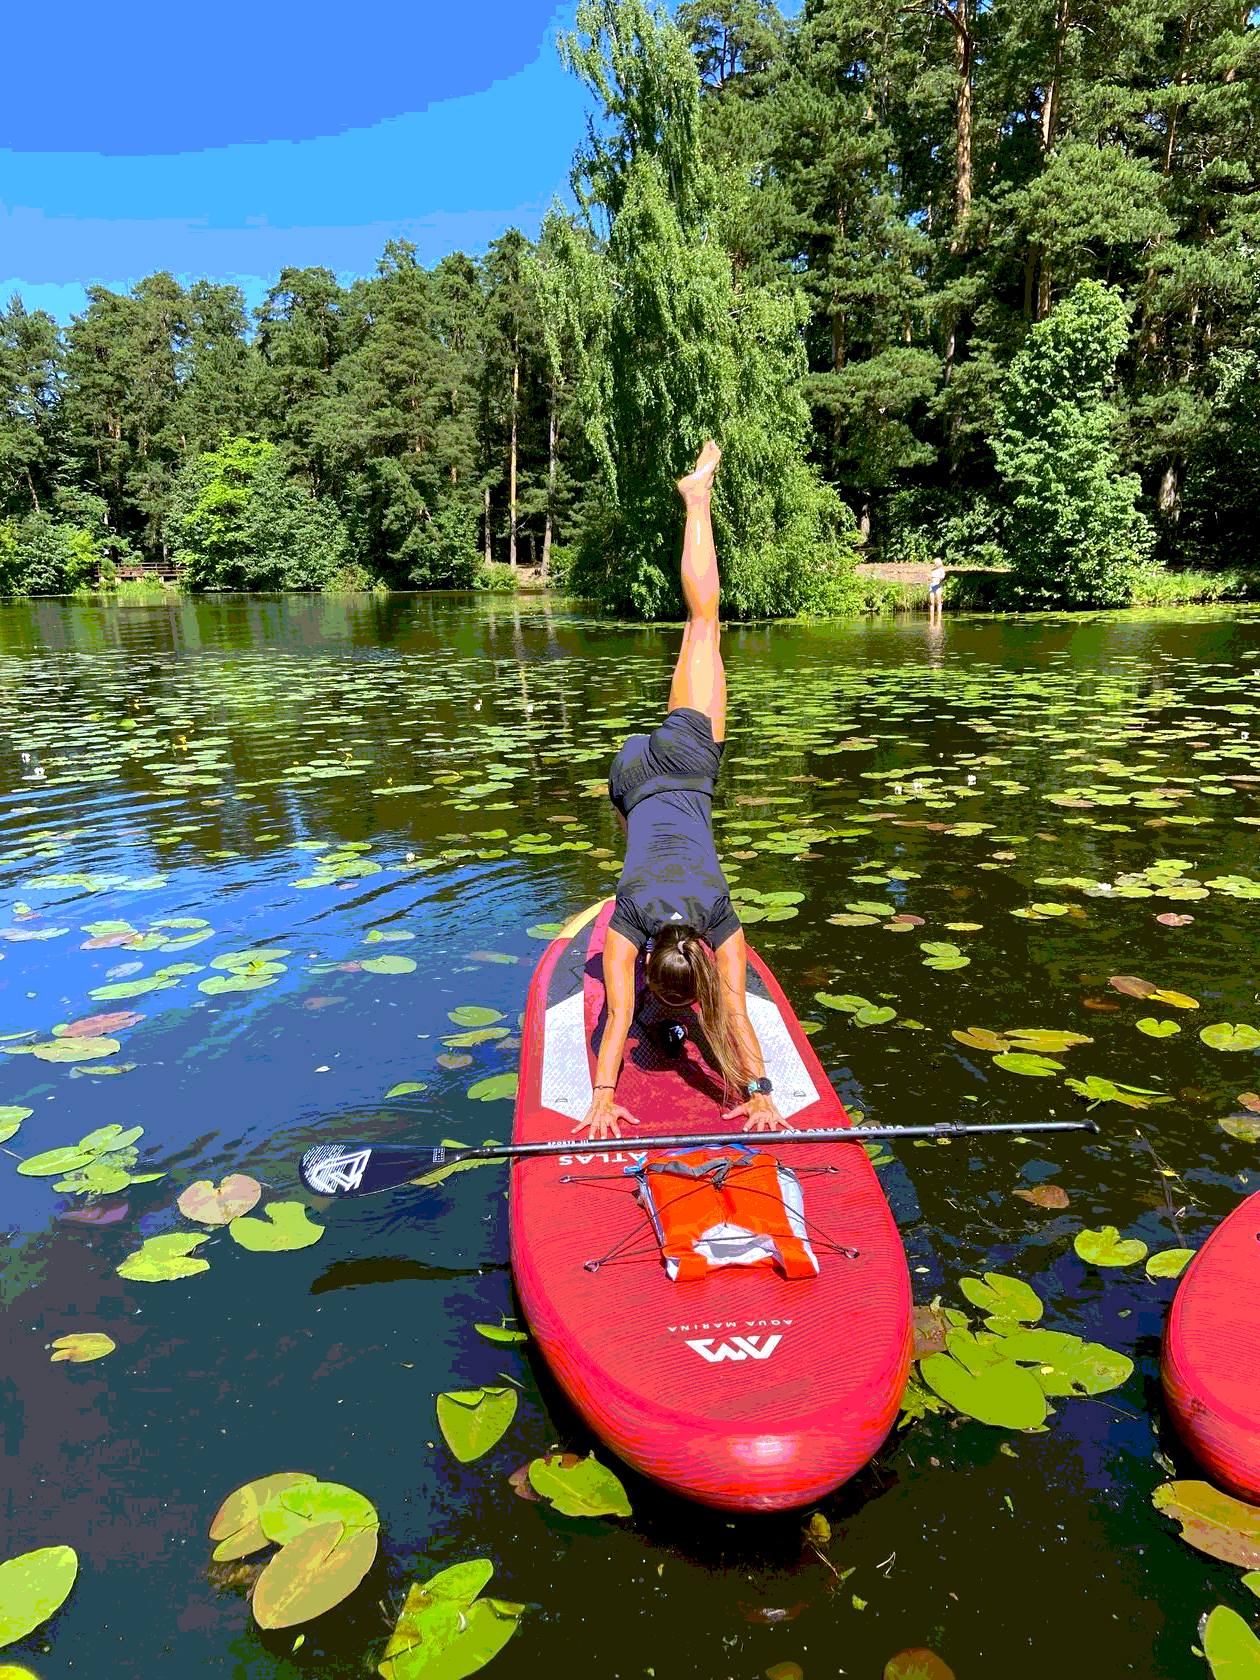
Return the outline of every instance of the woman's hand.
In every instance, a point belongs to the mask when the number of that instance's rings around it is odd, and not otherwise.
[[[747,1116],[743,1129],[747,1131],[764,1131],[795,1130],[780,1114],[771,1095],[757,1092],[740,1105],[722,1115],[723,1122],[730,1122],[743,1115]]]
[[[637,1125],[639,1120],[621,1105],[615,1102],[612,1091],[601,1089],[594,1092],[590,1106],[584,1119],[572,1129],[573,1134],[589,1128],[590,1141],[595,1141],[609,1136],[620,1137],[620,1122]]]

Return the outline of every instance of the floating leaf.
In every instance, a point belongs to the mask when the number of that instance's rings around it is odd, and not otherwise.
[[[455,1457],[465,1464],[481,1457],[493,1447],[511,1424],[517,1409],[517,1394],[513,1388],[505,1386],[439,1393],[437,1397],[437,1417],[442,1434]]]
[[[185,1217],[201,1223],[215,1226],[229,1224],[232,1220],[249,1212],[261,1197],[261,1185],[254,1178],[241,1174],[232,1174],[224,1177],[218,1189],[210,1180],[196,1181],[180,1194],[177,1203],[179,1210]]]
[[[852,912],[842,912],[826,917],[827,923],[840,927],[859,927],[876,925],[880,921],[878,917]],[[746,909],[742,914],[744,920],[752,920]],[[893,925],[886,922],[885,926]]]
[[[418,1081],[400,1082],[385,1093],[386,1100],[404,1095],[422,1092],[428,1089],[427,1083]]]
[[[991,1272],[985,1274],[983,1281],[970,1277],[961,1278],[959,1286],[965,1298],[978,1308],[997,1317],[1031,1323],[1039,1321],[1044,1309],[1040,1297],[1023,1280]]]
[[[1171,1098],[1147,1089],[1128,1086],[1096,1076],[1090,1076],[1082,1081],[1071,1077],[1065,1081],[1066,1086],[1089,1101],[1092,1106],[1101,1102],[1111,1101],[1135,1109],[1142,1109],[1170,1102]]]
[[[134,1281],[164,1281],[195,1275],[209,1269],[209,1263],[193,1255],[192,1250],[210,1239],[210,1233],[173,1232],[146,1240],[141,1249],[130,1255],[116,1268],[117,1274]]]
[[[279,1201],[266,1204],[264,1211],[266,1218],[234,1217],[229,1224],[230,1235],[242,1247],[255,1252],[290,1250],[309,1247],[320,1240],[325,1229],[309,1219],[306,1206],[301,1202]]]
[[[563,1515],[578,1517],[595,1517],[605,1515],[628,1517],[633,1513],[624,1488],[613,1472],[598,1462],[592,1455],[569,1467],[554,1459],[542,1458],[533,1460],[528,1468],[531,1486]]]
[[[1196,1549],[1228,1563],[1253,1568],[1260,1567],[1260,1508],[1242,1502],[1202,1481],[1188,1480],[1165,1483],[1153,1490],[1152,1501],[1156,1509],[1166,1513],[1182,1525],[1181,1538]]]
[[[918,1360],[930,1354],[944,1351],[949,1327],[947,1320],[939,1310],[931,1306],[920,1306],[913,1309],[913,1330],[914,1336],[912,1358]]]
[[[1045,1184],[1031,1188],[1018,1188],[1012,1194],[1038,1207],[1055,1210],[1066,1208],[1069,1204],[1069,1196],[1059,1185]]]
[[[413,972],[417,966],[416,961],[406,956],[388,954],[383,956],[363,960],[360,965],[363,971],[379,975],[396,975]]]
[[[75,1333],[57,1338],[52,1345],[51,1362],[62,1362],[85,1363],[104,1357],[116,1349],[116,1344],[109,1336],[102,1333]]]
[[[308,1473],[282,1472],[254,1480],[237,1489],[224,1500],[211,1524],[208,1537],[219,1542],[213,1555],[214,1562],[234,1561],[266,1546],[269,1540],[261,1525],[261,1511],[287,1490],[302,1485],[313,1485],[319,1480]]]
[[[1093,1039],[1085,1035],[1053,1029],[1005,1029],[1005,1037],[1012,1041],[1013,1048],[1055,1055],[1081,1044],[1092,1043]]]
[[[474,1046],[486,1042],[496,1041],[509,1035],[506,1027],[495,1027],[491,1026],[455,1034],[444,1035],[442,1041],[448,1048],[461,1049]]]
[[[863,1026],[883,1024],[896,1019],[896,1010],[888,1006],[879,1007],[871,1005],[855,1012],[853,1018],[856,1024]]]
[[[861,1009],[874,1007],[866,998],[853,994],[842,994],[838,995],[819,992],[814,994],[815,1000],[825,1007],[842,1012],[855,1013]]]
[[[525,1343],[528,1339],[528,1333],[502,1325],[493,1325],[477,1323],[473,1327],[482,1337],[491,1342],[507,1344]]]
[[[1245,1114],[1226,1117],[1219,1122],[1223,1130],[1240,1140],[1250,1142],[1260,1141],[1260,1117]]]
[[[1146,1243],[1139,1239],[1121,1239],[1117,1227],[1105,1226],[1098,1230],[1086,1228],[1077,1233],[1074,1239],[1074,1250],[1083,1261],[1102,1267],[1118,1267],[1132,1264],[1144,1258],[1148,1251]]]
[[[1135,1024],[1138,1030],[1150,1037],[1157,1038],[1165,1038],[1177,1035],[1181,1030],[1180,1026],[1174,1021],[1149,1017],[1140,1018]]]
[[[1157,988],[1148,995],[1148,1001],[1162,1003],[1174,1007],[1191,1010],[1197,1010],[1200,1006],[1197,1000],[1181,992],[1164,988]]]
[[[1110,977],[1109,984],[1116,990],[1130,997],[1144,999],[1158,989],[1155,984],[1135,976],[1118,975]]]
[[[468,1089],[467,1094],[470,1099],[486,1102],[501,1099],[510,1099],[516,1096],[518,1084],[518,1075],[514,1071],[491,1077],[476,1083]]]
[[[1255,1680],[1260,1674],[1260,1640],[1241,1616],[1227,1606],[1219,1605],[1201,1619],[1199,1631],[1203,1652],[1209,1663],[1214,1680]]]
[[[87,1166],[95,1158],[92,1151],[85,1152],[76,1146],[64,1146],[28,1158],[19,1164],[17,1170],[22,1176],[55,1176]]]
[[[955,1680],[954,1671],[938,1656],[928,1648],[910,1648],[897,1654],[889,1660],[884,1669],[883,1680]]]
[[[65,1544],[30,1551],[0,1564],[0,1647],[20,1640],[51,1617],[69,1595],[78,1573],[78,1558],[75,1550]]]
[[[1236,1098],[1241,1107],[1254,1113],[1260,1114],[1260,1094],[1248,1091],[1239,1093]]]
[[[22,1122],[33,1114],[33,1109],[20,1106],[0,1106],[0,1142],[4,1142],[16,1134]]]
[[[1188,925],[1194,922],[1195,918],[1188,914],[1162,913],[1156,915],[1155,919],[1158,923],[1172,927],[1178,927]]]
[[[993,1060],[993,1065],[1013,1073],[1035,1077],[1052,1077],[1064,1068],[1064,1064],[1047,1057],[1026,1052],[1017,1051],[996,1055]]]
[[[504,1019],[503,1012],[486,1006],[464,1005],[448,1012],[448,1017],[456,1026],[470,1028],[486,1027]]]
[[[1014,1429],[1034,1428],[1042,1423],[1046,1415],[1046,1400],[1042,1389],[1030,1372],[1012,1361],[1001,1359],[974,1375],[948,1353],[930,1355],[920,1363],[921,1376],[931,1389],[957,1411],[993,1426]]]
[[[132,1011],[122,1011],[95,1015],[69,1024],[63,1024],[52,1029],[55,1037],[93,1038],[110,1035],[118,1031],[143,1021],[147,1018],[144,1014]]]
[[[1004,1356],[1035,1366],[1034,1375],[1045,1393],[1051,1397],[1103,1393],[1120,1386],[1131,1376],[1134,1368],[1132,1361],[1121,1353],[1063,1332],[1018,1328],[1005,1337],[1001,1345]]]
[[[526,929],[527,937],[550,940],[562,932],[564,924],[553,922],[535,923]]]
[[[1201,1030],[1199,1035],[1202,1042],[1212,1048],[1223,1051],[1250,1051],[1260,1047],[1260,1030],[1247,1024],[1216,1023]]]
[[[492,1598],[483,1599],[476,1597],[494,1572],[489,1560],[476,1560],[441,1571],[423,1586],[413,1584],[377,1671],[388,1680],[462,1680],[484,1666],[500,1651],[515,1631],[524,1606]]]
[[[1146,1263],[1146,1273],[1149,1278],[1175,1278],[1179,1276],[1193,1257],[1194,1250],[1186,1248],[1172,1248],[1151,1254]]]
[[[1001,1034],[980,1027],[970,1027],[964,1030],[953,1029],[952,1034],[955,1040],[971,1048],[999,1053],[1010,1049],[1009,1041]]]
[[[269,1561],[252,1593],[252,1610],[258,1626],[269,1629],[294,1626],[325,1613],[355,1590],[374,1562],[379,1540],[376,1526],[348,1526],[335,1519],[306,1526]]]
[[[65,1037],[32,1046],[31,1051],[39,1059],[50,1062],[63,1063],[92,1060],[115,1054],[121,1047],[119,1040],[107,1037]]]
[[[141,995],[153,991],[169,989],[179,983],[174,979],[151,976],[144,979],[120,981],[90,990],[88,996],[95,1001],[117,1000]]]

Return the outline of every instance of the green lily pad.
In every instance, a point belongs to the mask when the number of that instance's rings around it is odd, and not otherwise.
[[[335,1521],[347,1528],[378,1528],[379,1517],[374,1505],[358,1491],[343,1484],[308,1479],[286,1485],[271,1494],[259,1508],[259,1525],[266,1540],[285,1546],[310,1526]]]
[[[543,939],[550,941],[562,932],[564,924],[556,922],[544,922],[531,925],[526,930],[527,937]]]
[[[61,1362],[86,1363],[106,1356],[116,1349],[116,1344],[107,1334],[90,1332],[67,1335],[57,1338],[52,1344],[51,1363]]]
[[[1137,1029],[1146,1035],[1155,1038],[1165,1038],[1177,1035],[1181,1030],[1180,1026],[1175,1021],[1150,1017],[1142,1017],[1135,1022]]]
[[[486,1102],[501,1099],[510,1099],[516,1096],[518,1085],[518,1076],[516,1071],[497,1075],[477,1082],[468,1089],[467,1094],[470,1099]]]
[[[1143,1259],[1148,1251],[1147,1244],[1139,1239],[1121,1239],[1117,1227],[1106,1226],[1098,1230],[1086,1228],[1076,1234],[1074,1241],[1074,1250],[1082,1260],[1100,1267],[1119,1267],[1132,1264]]]
[[[1203,1652],[1207,1659],[1214,1680],[1255,1680],[1260,1674],[1260,1640],[1241,1616],[1227,1606],[1219,1605],[1201,1619],[1199,1631]]]
[[[175,979],[152,976],[141,979],[120,981],[89,990],[88,997],[95,1001],[104,1001],[128,998],[145,994],[149,992],[169,989],[178,983]]]
[[[1007,1029],[1005,1035],[1015,1049],[1045,1054],[1055,1055],[1081,1044],[1092,1043],[1093,1039],[1085,1035],[1050,1029]]]
[[[862,1009],[869,1009],[875,1007],[868,999],[855,994],[831,994],[817,991],[814,995],[815,1000],[827,1008],[852,1014]]]
[[[887,1023],[895,1019],[897,1013],[895,1009],[887,1006],[880,1007],[868,1006],[855,1012],[853,1018],[855,1023],[862,1026],[867,1026]]]
[[[64,1063],[93,1060],[114,1054],[122,1047],[119,1040],[106,1037],[64,1037],[31,1046],[32,1053],[39,1059],[50,1062]]]
[[[264,1209],[265,1219],[241,1216],[231,1219],[228,1227],[230,1235],[240,1246],[255,1252],[290,1250],[309,1247],[319,1241],[325,1229],[309,1219],[306,1204],[290,1201],[269,1202]]]
[[[476,1323],[473,1328],[485,1339],[492,1342],[506,1344],[516,1344],[528,1341],[528,1333],[502,1325],[495,1325]]]
[[[983,1281],[970,1277],[960,1279],[959,1287],[965,1298],[975,1306],[995,1317],[1033,1323],[1041,1319],[1044,1308],[1040,1298],[1027,1283],[1012,1277],[990,1272],[985,1274]]]
[[[843,912],[834,914],[826,918],[827,922],[832,925],[851,928],[876,925],[880,921],[878,917],[852,912]],[[751,919],[746,911],[741,913],[744,920]]]
[[[1228,1563],[1254,1569],[1260,1566],[1260,1508],[1242,1502],[1202,1481],[1188,1480],[1165,1483],[1153,1490],[1152,1502],[1156,1509],[1168,1514],[1182,1525],[1181,1538],[1196,1549]]]
[[[515,1631],[525,1606],[497,1599],[477,1597],[494,1572],[489,1560],[476,1560],[444,1570],[423,1585],[413,1584],[377,1671],[387,1680],[462,1680],[484,1666],[500,1651]]]
[[[1224,1117],[1219,1123],[1224,1131],[1242,1141],[1255,1142],[1260,1140],[1260,1116],[1249,1114]]]
[[[1035,1366],[1033,1373],[1045,1393],[1051,1397],[1104,1393],[1121,1386],[1133,1374],[1133,1362],[1122,1353],[1063,1332],[1019,1328],[1004,1338],[1002,1346],[1006,1357]]]
[[[173,1232],[146,1240],[141,1249],[130,1255],[116,1268],[117,1274],[135,1281],[164,1281],[195,1275],[209,1269],[209,1263],[193,1255],[192,1251],[210,1238],[210,1233]]]
[[[78,1146],[64,1146],[27,1158],[16,1167],[19,1174],[25,1176],[55,1176],[87,1166],[95,1159],[94,1152],[81,1150]]]
[[[364,959],[360,965],[363,971],[379,975],[398,975],[413,972],[417,966],[415,960],[405,956],[388,954],[379,957]]]
[[[21,1106],[9,1105],[0,1107],[0,1143],[4,1142],[15,1135],[23,1121],[34,1113],[33,1109]]]
[[[1148,1089],[1128,1086],[1096,1076],[1090,1076],[1084,1080],[1070,1078],[1065,1081],[1066,1086],[1087,1100],[1093,1106],[1098,1103],[1108,1101],[1139,1110],[1170,1102],[1172,1098]]]
[[[1172,1248],[1167,1250],[1159,1251],[1149,1256],[1145,1268],[1148,1278],[1176,1278],[1182,1273],[1193,1257],[1195,1251],[1187,1248]]]
[[[502,1012],[487,1006],[469,1005],[462,1005],[448,1012],[448,1018],[457,1026],[465,1028],[477,1028],[489,1026],[504,1019]]]
[[[442,1434],[455,1457],[465,1464],[481,1457],[495,1445],[509,1427],[516,1413],[518,1401],[515,1389],[506,1386],[440,1393],[437,1397],[437,1417]]]
[[[261,1514],[264,1508],[289,1488],[305,1484],[314,1485],[318,1479],[307,1473],[281,1472],[257,1479],[237,1489],[225,1499],[211,1523],[208,1537],[218,1542],[212,1559],[217,1562],[236,1560],[265,1547],[269,1542],[261,1524]]]
[[[448,1047],[458,1049],[470,1047],[486,1042],[496,1041],[509,1035],[506,1027],[497,1027],[491,1026],[454,1034],[443,1035],[442,1043]]]
[[[31,1551],[0,1563],[0,1647],[15,1643],[49,1619],[67,1598],[74,1585],[78,1570],[78,1558],[74,1549],[66,1545],[56,1545]]]
[[[1063,1071],[1065,1064],[1045,1056],[1019,1051],[1013,1051],[996,1055],[993,1060],[993,1065],[1013,1073],[1035,1077],[1052,1077],[1059,1071]]]
[[[1043,1390],[1031,1373],[1012,1361],[1000,1359],[974,1375],[949,1353],[937,1353],[920,1361],[921,1377],[934,1392],[956,1410],[987,1424],[1008,1429],[1034,1429],[1045,1421],[1047,1407]]]
[[[120,1150],[131,1148],[144,1133],[144,1127],[138,1126],[125,1130],[117,1123],[93,1130],[80,1139],[77,1147],[83,1151],[115,1153]]]
[[[968,1047],[997,1053],[1001,1053],[1011,1049],[1010,1041],[1002,1034],[978,1027],[970,1027],[966,1029],[953,1029],[951,1034],[954,1039]]]
[[[324,1614],[356,1589],[374,1562],[378,1546],[377,1526],[350,1526],[334,1518],[306,1526],[270,1560],[254,1588],[251,1601],[255,1621],[264,1629],[293,1627]]]
[[[429,1088],[426,1082],[418,1081],[406,1081],[395,1085],[385,1093],[385,1099],[387,1100],[401,1096],[425,1091]]]
[[[1247,1024],[1217,1023],[1201,1029],[1199,1036],[1202,1042],[1212,1048],[1223,1051],[1250,1051],[1260,1047],[1260,1030]]]
[[[534,1490],[563,1515],[578,1517],[596,1517],[606,1515],[630,1517],[632,1510],[624,1488],[617,1477],[591,1455],[568,1467],[559,1459],[537,1458],[529,1464],[529,1481]]]

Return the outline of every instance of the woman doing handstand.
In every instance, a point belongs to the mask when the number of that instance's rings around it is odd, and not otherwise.
[[[709,440],[690,474],[677,483],[687,511],[680,577],[688,616],[664,723],[650,734],[631,735],[615,757],[609,775],[609,795],[626,834],[626,858],[602,952],[607,1015],[599,1050],[591,1106],[576,1131],[589,1130],[591,1139],[620,1135],[620,1123],[638,1120],[615,1100],[615,1089],[635,1010],[635,968],[640,951],[647,945],[645,986],[666,1010],[683,1011],[694,1005],[719,1074],[738,1102],[723,1118],[747,1116],[744,1130],[788,1129],[774,1102],[761,1050],[746,1009],[746,941],[716,854],[711,824],[711,795],[724,750],[727,685],[720,651],[719,580],[710,515],[711,486],[722,452]]]

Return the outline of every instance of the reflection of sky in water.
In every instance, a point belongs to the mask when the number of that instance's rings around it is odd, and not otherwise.
[[[298,1462],[366,1489],[383,1507],[396,1580],[487,1546],[500,1558],[506,1596],[584,1604],[589,1657],[601,1673],[627,1661],[624,1606],[647,1546],[687,1583],[689,1639],[633,1646],[657,1674],[734,1672],[730,1628],[751,1671],[783,1656],[731,1611],[721,1573],[691,1564],[745,1540],[634,1485],[638,1528],[573,1540],[490,1497],[505,1471],[575,1425],[519,1354],[470,1344],[469,1323],[509,1311],[502,1167],[479,1169],[438,1190],[330,1209],[321,1243],[294,1255],[246,1255],[221,1234],[200,1250],[211,1271],[187,1282],[124,1287],[112,1268],[145,1235],[179,1226],[173,1194],[194,1177],[250,1170],[272,1200],[293,1194],[295,1157],[316,1139],[505,1136],[510,1105],[469,1101],[473,1082],[514,1066],[517,1017],[543,937],[528,933],[612,890],[620,841],[601,788],[621,736],[660,718],[678,632],[628,629],[516,602],[423,598],[201,601],[136,610],[12,603],[0,615],[1,932],[63,934],[0,942],[0,1030],[39,1044],[55,1025],[113,1009],[143,1012],[114,1056],[74,1066],[4,1055],[0,1101],[34,1109],[6,1149],[31,1155],[113,1122],[146,1127],[140,1149],[170,1177],[106,1200],[129,1211],[108,1227],[74,1223],[75,1199],[0,1167],[0,1227],[13,1233],[1,1279],[16,1336],[8,1435],[22,1525],[14,1549],[68,1537],[95,1560],[56,1636],[92,1649],[112,1563],[133,1557],[152,1572],[145,1626],[123,1613],[135,1672],[155,1672],[181,1615],[180,1656],[211,1673],[273,1675],[277,1663],[201,1576],[204,1525],[221,1495],[249,1475]],[[811,1625],[810,1656],[869,1672],[937,1624],[958,1629],[942,1647],[960,1673],[1017,1658],[1026,1674],[1054,1673],[1053,1590],[1106,1577],[1107,1610],[1082,1610],[1104,1667],[1181,1675],[1204,1592],[1198,1560],[1170,1545],[1146,1504],[1151,1476],[1147,1384],[1170,1285],[1089,1270],[1071,1252],[1074,1231],[1110,1223],[1160,1249],[1183,1234],[1192,1247],[1251,1183],[1255,1149],[1214,1124],[1257,1079],[1255,1056],[1205,1049],[1197,1029],[1213,1021],[1253,1021],[1257,910],[1245,887],[1176,888],[1255,872],[1257,665],[1257,617],[1207,612],[1054,619],[913,621],[727,630],[732,741],[719,790],[716,832],[751,938],[772,962],[844,1100],[878,1122],[1065,1117],[1079,1109],[1062,1078],[1098,1074],[1174,1097],[1144,1115],[1105,1105],[1102,1136],[1063,1147],[1057,1167],[993,1140],[899,1148],[884,1175],[920,1293],[960,1305],[959,1276],[1004,1269],[1033,1283],[1053,1324],[1131,1353],[1139,1374],[1110,1404],[1062,1401],[1048,1436],[1018,1439],[1012,1464],[980,1426],[916,1425],[887,1456],[888,1500],[855,1500],[841,1568],[898,1549],[906,1573],[861,1584],[886,1621]],[[502,1369],[526,1383],[523,1411],[502,1466],[455,1469],[430,1440],[434,1389],[495,1380]],[[1061,1028],[1089,1035],[1057,1078],[1018,1078],[951,1036],[966,1026]],[[1202,1000],[1170,1040],[1144,1039],[1133,1023],[1151,1009],[1108,988],[1111,973],[1142,975]],[[500,1010],[508,1038],[471,1047],[469,1065],[442,1067],[448,1010],[471,1002]],[[202,992],[226,954],[283,948],[285,968],[257,991]],[[107,1362],[50,1375],[42,1345],[54,1335],[101,1327],[120,1343]],[[125,963],[139,980],[180,961],[206,965],[167,988],[112,1002],[90,997]],[[865,1028],[813,999],[848,992],[896,1008],[897,1022]],[[823,1590],[799,1581],[768,1540],[753,1568],[788,1603]],[[826,921],[861,901],[925,918],[907,931]],[[208,921],[204,942],[162,950],[144,936],[166,918]],[[974,1627],[947,1596],[961,1581],[1010,1608]],[[1109,1560],[1141,1533],[1159,1578],[1117,1579]],[[1067,1211],[1029,1210],[1010,1190],[1054,1178],[1070,1195]],[[952,972],[924,968],[922,941],[954,941],[970,961]],[[125,921],[139,942],[84,949],[85,924]],[[378,1626],[362,1624],[329,1671],[354,1673]],[[402,975],[341,967],[388,954],[416,962]],[[949,1492],[922,1474],[929,1453],[954,1469]],[[1176,1178],[1166,1179],[1134,1140],[1139,1126]],[[1185,865],[1161,880],[1143,873],[1161,858]],[[771,912],[752,894],[801,893]],[[1183,929],[1155,923],[1170,909],[1194,915]],[[385,1102],[403,1080],[428,1089]]]

